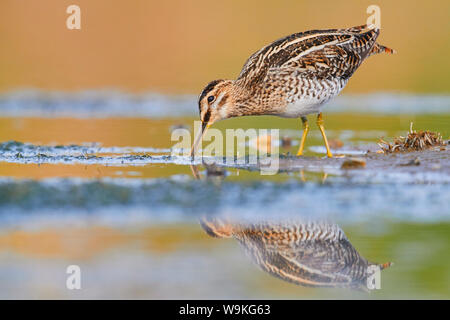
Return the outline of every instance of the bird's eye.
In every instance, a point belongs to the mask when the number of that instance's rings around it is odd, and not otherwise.
[[[209,96],[207,99],[208,103],[210,103],[214,100],[214,96]]]

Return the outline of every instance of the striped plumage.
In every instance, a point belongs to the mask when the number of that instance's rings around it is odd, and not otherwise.
[[[384,52],[393,53],[394,51],[376,43],[380,30],[374,26],[364,25],[345,29],[316,30],[293,34],[269,44],[255,53],[248,59],[236,80],[216,80],[209,83],[199,97],[199,110],[204,132],[206,127],[217,121],[238,116],[263,115],[275,115],[285,117],[299,117],[305,122],[305,116],[312,113],[320,114],[322,105],[337,95],[345,86],[352,75],[365,59],[374,54]]]
[[[365,290],[369,265],[378,265],[382,270],[391,264],[374,264],[369,262],[359,254],[349,241],[342,230],[335,224],[319,222],[302,223],[298,222],[282,223],[271,222],[249,223],[231,223],[218,219],[204,218],[201,222],[202,227],[210,236],[219,237],[232,237],[237,240],[257,265],[264,271],[283,280],[300,285],[316,287],[345,287]]]

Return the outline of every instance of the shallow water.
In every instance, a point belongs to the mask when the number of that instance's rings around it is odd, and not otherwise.
[[[0,298],[349,298],[450,298],[450,179],[448,150],[420,156],[423,164],[415,168],[392,164],[382,168],[368,166],[364,169],[347,171],[340,169],[341,160],[316,159],[324,156],[320,135],[314,125],[307,141],[306,166],[301,163],[273,175],[263,176],[254,168],[228,166],[213,168],[197,165],[198,179],[194,178],[189,157],[172,155],[171,130],[180,127],[192,128],[194,119],[188,111],[178,116],[171,108],[178,103],[185,105],[179,110],[190,110],[190,97],[169,100],[158,97],[160,105],[142,100],[125,113],[122,103],[131,101],[126,96],[106,101],[90,98],[91,104],[82,103],[81,117],[74,117],[77,104],[63,95],[49,103],[24,95],[13,99],[9,96],[0,102],[0,180]],[[442,112],[448,107],[448,98],[439,96],[428,110],[425,105],[429,100],[415,100],[414,112],[364,113],[352,114],[338,104],[334,113],[324,114],[329,139],[342,141],[341,153],[364,154],[368,149],[376,151],[378,138],[389,139],[409,131],[410,122],[414,122],[414,128],[438,131],[447,139],[450,132],[450,114]],[[381,289],[368,292],[346,288],[336,288],[337,276],[358,265],[345,262],[345,269],[324,271],[330,278],[318,280],[317,274],[307,276],[289,272],[290,282],[286,280],[286,267],[274,255],[285,258],[300,250],[317,257],[330,255],[330,246],[346,249],[354,248],[363,261],[395,264],[381,273]],[[288,235],[286,230],[303,230],[313,221],[322,236],[327,233],[321,229],[324,222],[345,235],[345,240],[324,243],[311,232],[309,240],[287,248],[280,245],[265,248],[256,246],[266,259],[252,261],[252,242],[243,236],[248,229],[263,237],[274,231],[279,220],[283,220],[282,236]],[[280,149],[283,161],[289,161],[296,150],[300,133],[298,120],[260,117],[230,120],[217,124],[216,128],[280,128],[280,136],[292,138],[291,145]],[[82,290],[66,290],[66,266],[78,264],[82,271]],[[205,219],[226,219],[220,226],[228,236],[222,239],[210,237],[200,223]],[[296,282],[328,283],[332,288],[306,287]],[[295,263],[304,266],[311,261],[296,257]],[[272,265],[282,273],[265,271],[266,265]],[[327,261],[337,267],[340,260],[334,256]],[[269,233],[260,230],[262,223],[271,226]],[[367,97],[354,104],[375,100]],[[130,117],[136,109],[140,118]],[[320,270],[317,263],[307,268]],[[293,235],[300,238],[303,233],[296,231]],[[405,98],[393,96],[397,102]]]

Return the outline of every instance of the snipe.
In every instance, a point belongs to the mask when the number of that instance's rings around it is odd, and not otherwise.
[[[356,70],[366,58],[374,54],[385,52],[394,54],[393,50],[376,43],[380,30],[374,26],[363,25],[345,29],[315,30],[293,34],[272,43],[253,54],[246,62],[240,74],[236,80],[214,80],[207,85],[199,97],[199,108],[202,125],[202,131],[195,140],[191,150],[191,155],[193,155],[207,128],[217,121],[234,117],[257,115],[273,115],[292,118],[301,118],[303,125],[303,132],[297,156],[302,155],[306,138],[309,128],[306,116],[310,114],[317,114],[317,124],[322,134],[327,152],[328,158],[332,156],[325,134],[322,116],[322,106],[328,101],[340,93]]]

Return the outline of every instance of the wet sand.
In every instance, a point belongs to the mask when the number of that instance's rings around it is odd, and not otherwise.
[[[450,152],[449,147],[442,148],[438,147],[426,150],[400,153],[382,154],[374,152],[370,152],[360,155],[353,156],[347,155],[341,158],[307,157],[290,157],[280,159],[280,169],[288,171],[299,170],[299,169],[319,171],[321,170],[325,171],[338,170],[349,175],[358,175],[363,171],[377,173],[375,172],[390,173],[406,173],[410,174],[425,173],[439,173],[443,177],[450,178]],[[355,158],[363,160],[366,163],[364,167],[355,166],[355,169],[343,169],[342,167],[345,162]],[[339,155],[339,149],[336,154]]]

